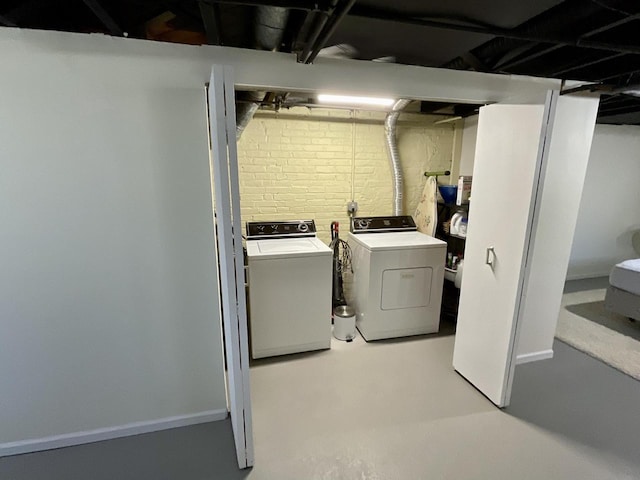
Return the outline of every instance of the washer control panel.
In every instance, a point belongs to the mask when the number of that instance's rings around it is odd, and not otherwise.
[[[382,216],[378,217],[356,217],[352,218],[350,231],[355,234],[362,233],[377,233],[390,232],[413,231],[417,230],[416,224],[411,216]]]
[[[312,237],[316,236],[316,229],[314,220],[295,220],[291,221],[278,221],[256,222],[246,222],[246,239],[269,238],[307,237]]]

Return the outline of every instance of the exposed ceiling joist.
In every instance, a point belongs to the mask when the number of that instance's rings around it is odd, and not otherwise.
[[[579,80],[592,83],[589,89],[598,88],[608,98],[619,98],[614,92],[640,82],[640,3],[636,0],[537,0],[533,2],[514,2],[510,0],[457,0],[444,4],[438,0],[357,0],[208,0],[87,0],[68,2],[52,2],[48,0],[8,0],[5,7],[0,6],[0,25],[80,32],[98,32],[121,36],[127,31],[131,37],[191,44],[205,43],[235,47],[274,50],[296,53],[300,62],[311,63],[327,45],[343,51],[342,57],[369,60],[385,57],[404,64]],[[637,118],[630,113],[616,116],[616,121],[640,121],[640,101],[624,100],[607,100],[608,104],[637,109]],[[149,25],[164,15],[164,20],[154,29]],[[279,40],[267,42],[268,38],[277,31]],[[286,17],[277,15],[279,9],[286,12]],[[437,112],[452,111],[453,106]]]
[[[103,7],[98,0],[83,0],[84,4],[92,11],[109,31],[112,35],[117,36],[125,36],[125,33],[116,22],[108,12]]]
[[[640,73],[640,67],[634,66],[635,67],[625,69],[625,70],[616,72],[594,80],[601,83],[615,80],[619,79],[626,78],[627,84],[628,84],[635,74]]]
[[[481,72],[490,72],[492,69],[485,63],[476,56],[471,52],[467,52],[463,54],[462,53],[462,57],[466,63],[467,63],[475,70]]]
[[[204,25],[208,43],[212,45],[221,45],[221,39],[219,23],[218,19],[219,15],[217,11],[217,6],[204,0],[198,0],[198,4]]]
[[[430,19],[428,15],[419,18],[403,15],[391,10],[385,10],[362,6],[356,6],[351,10],[350,15],[366,18],[391,21],[433,28],[488,35],[510,39],[532,42],[552,44],[560,46],[572,46],[612,52],[640,54],[640,45],[621,45],[578,38],[562,37],[554,35],[536,35],[514,29],[507,29],[495,26],[487,27]]]
[[[576,65],[571,66],[555,71],[550,75],[555,76],[564,76],[569,73],[584,69],[593,66],[598,65],[604,62],[608,62],[625,56],[628,54],[621,53],[617,53],[617,54],[606,56],[590,61],[586,62],[582,62]]]
[[[20,2],[11,9],[10,10],[1,12],[4,20],[12,24],[13,25],[5,25],[15,27],[20,26],[27,19],[39,12],[44,11],[51,7],[46,0],[27,0]]]
[[[2,15],[0,15],[0,25],[8,27],[17,27],[17,24],[10,19]]]
[[[564,45],[554,44],[523,57],[520,57],[510,62],[496,65],[495,68],[500,68],[506,70],[521,65],[558,50],[564,47]],[[623,25],[640,18],[640,14],[635,15],[630,15],[585,32],[578,36],[578,40],[588,38],[593,36]],[[561,70],[551,75],[560,75],[566,72],[573,71],[573,67],[566,70]],[[619,53],[615,55],[624,55],[624,53]]]
[[[638,110],[638,104],[628,104],[630,105],[619,106],[614,108],[602,109],[599,112],[602,117],[609,117],[609,116],[633,113]]]
[[[564,45],[550,45],[552,46],[547,46],[518,59],[511,62],[500,65],[495,66],[501,70],[507,71],[513,68],[527,63],[549,54],[554,52],[564,47]]]
[[[211,0],[212,2],[222,4],[252,6],[262,6],[286,8],[294,10],[311,11],[327,11],[331,8],[332,0]]]
[[[616,21],[606,24],[601,27],[592,30],[582,35],[581,34],[581,38],[591,37],[604,32],[612,29],[626,24],[632,21],[640,19],[640,14],[632,14],[624,17]]]

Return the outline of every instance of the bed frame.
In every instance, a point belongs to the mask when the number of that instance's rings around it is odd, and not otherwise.
[[[611,285],[610,285],[607,290],[605,298],[605,309],[612,312],[640,321],[640,296],[634,294],[617,288]]]

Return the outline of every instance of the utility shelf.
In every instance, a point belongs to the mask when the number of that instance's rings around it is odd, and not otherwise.
[[[457,239],[466,240],[466,236],[461,236],[457,234],[456,234],[448,233],[450,234],[446,234],[450,237],[457,238]]]

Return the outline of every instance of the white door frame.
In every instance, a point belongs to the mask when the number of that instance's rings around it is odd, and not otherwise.
[[[248,335],[243,253],[241,229],[240,200],[238,171],[235,109],[235,93],[232,69],[227,66],[213,65],[208,90],[208,103],[212,169],[217,227],[222,317],[225,333],[224,338],[227,366],[229,405],[239,468],[251,467],[254,462],[249,367]]]
[[[218,226],[222,228],[225,246],[224,264],[220,264],[222,281],[228,284],[222,290],[225,328],[227,337],[227,350],[230,385],[230,395],[232,422],[234,418],[234,407],[237,412],[235,422],[236,426],[242,420],[244,427],[244,456],[241,452],[243,444],[236,439],[239,466],[244,467],[253,465],[253,449],[251,407],[249,384],[249,368],[248,337],[244,291],[244,274],[241,262],[235,262],[229,257],[231,251],[236,258],[242,258],[242,252],[240,228],[240,199],[238,179],[237,148],[235,130],[235,119],[234,88],[232,67],[213,66],[210,86],[215,84],[217,93],[213,102],[209,94],[210,110],[219,116],[216,105],[226,104],[226,118],[217,118],[217,127],[211,126],[212,138],[226,135],[227,146],[215,145],[212,150],[214,157],[227,158],[228,163],[223,170],[223,177],[229,179],[229,183],[225,185],[220,184],[218,189],[225,193],[224,198],[230,199],[230,204],[219,211],[233,220],[225,219],[224,223],[218,217]],[[515,324],[510,351],[511,359],[505,376],[506,390],[505,400],[507,404],[511,391],[516,363],[517,347],[519,330],[518,319],[521,314],[522,291],[526,287],[527,277],[527,266],[533,246],[531,235],[538,219],[539,205],[534,203],[529,213],[528,248],[523,257],[523,266],[519,283],[520,294],[517,306]],[[550,90],[553,86],[549,85],[545,114],[545,121],[549,122],[541,134],[541,148],[552,129],[552,101],[559,92]],[[539,150],[539,173],[543,182],[544,172],[544,147]],[[291,86],[287,89],[305,91],[318,89],[310,85]],[[414,95],[415,99],[422,97],[437,101],[432,92],[425,91],[423,95]],[[469,99],[445,97],[441,100],[463,103]],[[538,202],[538,189],[532,193],[532,202]],[[233,301],[233,293],[228,285],[236,285],[235,305]],[[296,83],[307,83],[303,74]],[[216,202],[223,202],[224,200],[216,195]],[[216,187],[221,182],[217,178]],[[228,232],[232,228],[234,233]],[[228,305],[225,309],[225,301]]]

